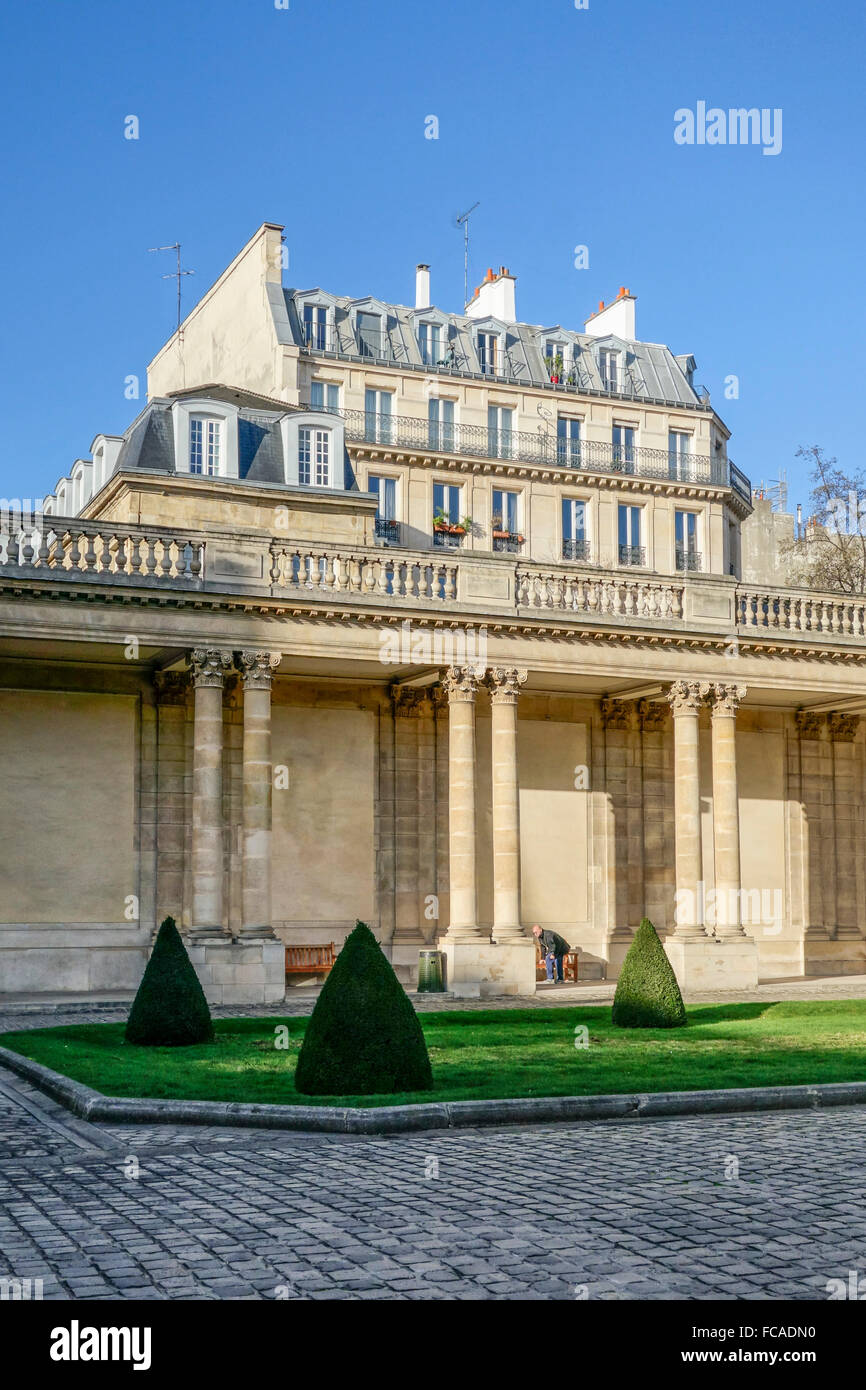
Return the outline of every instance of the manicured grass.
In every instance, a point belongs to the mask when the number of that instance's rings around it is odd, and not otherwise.
[[[0,1043],[109,1095],[289,1104],[372,1105],[512,1097],[578,1095],[866,1080],[866,1000],[701,1006],[688,1009],[688,1025],[680,1029],[628,1030],[612,1027],[609,1007],[504,1010],[421,1014],[437,1088],[432,1092],[382,1096],[310,1098],[295,1093],[293,1075],[307,1019],[256,1018],[215,1021],[215,1042],[187,1047],[148,1048],[123,1043],[123,1024],[85,1025],[2,1034]],[[284,1024],[289,1030],[289,1048],[275,1048],[275,1029]],[[575,1029],[588,1028],[588,1047],[575,1047]]]

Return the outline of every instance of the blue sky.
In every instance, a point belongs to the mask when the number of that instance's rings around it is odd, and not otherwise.
[[[120,433],[140,407],[123,396],[126,376],[140,375],[174,325],[172,257],[147,255],[147,247],[181,239],[185,264],[197,272],[183,283],[189,308],[263,220],[285,223],[290,260],[286,283],[412,303],[414,264],[431,263],[434,302],[449,311],[462,307],[462,244],[454,214],[480,200],[472,225],[471,281],[504,262],[516,275],[519,318],[574,327],[623,283],[637,294],[637,336],[696,355],[698,374],[733,433],[730,454],[756,483],[788,469],[792,503],[807,493],[795,448],[817,442],[852,470],[862,463],[858,402],[866,377],[863,280],[864,9],[852,0],[829,6],[746,0],[700,7],[691,0],[593,0],[580,12],[571,0],[437,0],[294,0],[282,11],[270,0],[150,0],[145,4],[47,2],[6,8],[2,91],[4,323],[0,372],[5,430],[0,496],[25,497],[48,492],[99,432]],[[783,109],[783,144],[777,157],[752,146],[677,146],[674,111],[710,106]],[[574,269],[574,246],[589,246],[589,269]],[[439,117],[439,140],[424,139],[425,116]],[[124,140],[124,118],[135,114],[141,138]],[[739,377],[739,400],[724,399],[725,378]]]

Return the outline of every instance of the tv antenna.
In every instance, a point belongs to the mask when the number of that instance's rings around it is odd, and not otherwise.
[[[464,230],[464,311],[468,303],[468,265],[469,243],[469,220],[470,216],[481,203],[477,201],[471,208],[464,213],[456,217],[456,224],[458,227],[462,225]]]
[[[194,270],[181,269],[181,244],[178,242],[170,245],[148,248],[148,253],[167,251],[175,251],[177,260],[176,271],[162,276],[163,279],[177,279],[177,330],[180,335],[181,323],[181,280],[184,275],[194,275]]]

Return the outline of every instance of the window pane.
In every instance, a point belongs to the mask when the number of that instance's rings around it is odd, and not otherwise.
[[[311,405],[313,409],[322,409],[324,406],[324,390],[322,382],[313,381],[311,384]]]

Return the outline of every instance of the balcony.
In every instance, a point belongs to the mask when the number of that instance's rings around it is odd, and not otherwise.
[[[522,534],[493,529],[493,551],[499,553],[507,553],[520,554],[525,539]]]
[[[433,522],[433,542],[435,547],[458,548],[462,545],[467,529],[461,525],[437,522]]]
[[[751,506],[751,484],[744,474],[727,459],[695,454],[679,457],[673,469],[669,450],[617,445],[602,441],[562,441],[552,431],[522,432],[462,424],[437,424],[427,419],[371,412],[360,409],[339,409],[331,411],[345,422],[346,439],[399,447],[424,453],[430,451],[563,468],[590,473],[621,474],[703,486],[730,487]]]
[[[677,546],[675,553],[675,562],[677,571],[684,572],[700,572],[702,568],[702,557],[701,553],[689,548]]]
[[[400,534],[400,525],[398,521],[377,516],[375,519],[375,534],[378,539],[384,540],[387,544],[394,545],[399,544]]]
[[[620,566],[631,567],[646,567],[646,552],[644,547],[640,546],[626,545],[620,544],[618,547],[618,562]]]
[[[562,543],[563,559],[575,562],[588,562],[590,558],[590,551],[589,542],[585,539],[564,539]]]

